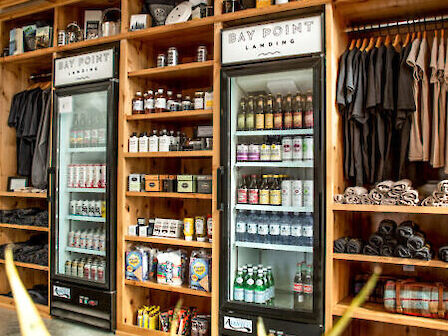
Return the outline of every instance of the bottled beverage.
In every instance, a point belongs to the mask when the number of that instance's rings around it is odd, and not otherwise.
[[[311,213],[307,213],[303,216],[302,227],[302,237],[303,245],[306,246],[313,246],[313,217]]]
[[[267,275],[268,281],[270,285],[270,300],[272,304],[275,298],[275,284],[273,275],[272,268],[273,267],[269,266],[267,268]]]
[[[245,130],[246,128],[246,100],[243,96],[240,101],[240,103],[237,118],[237,129],[240,130]]]
[[[259,196],[259,204],[268,205],[270,204],[270,187],[268,181],[268,175],[262,175],[262,182],[260,187]]]
[[[292,218],[291,223],[292,221],[291,228],[291,245],[299,246],[303,246],[302,231],[302,217],[299,215],[301,214],[297,212],[290,218]]]
[[[137,91],[134,98],[132,100],[132,114],[140,114],[144,113],[144,101],[143,96],[141,91]]]
[[[243,204],[247,204],[248,202],[248,191],[247,180],[247,176],[244,175],[241,177],[241,181],[237,191],[237,199],[238,203]]]
[[[278,175],[274,175],[273,181],[271,185],[270,192],[270,204],[273,205],[281,205],[281,196],[282,198],[281,192],[281,188],[279,182],[279,177]]]
[[[75,148],[73,147],[77,147],[77,138],[79,126],[79,117],[77,113],[73,115],[72,127],[70,131],[70,147]]]
[[[279,137],[274,137],[271,143],[271,151],[270,149],[271,155],[271,161],[278,162],[282,161],[282,148],[281,144],[280,139]]]
[[[145,113],[149,114],[150,113],[154,113],[155,111],[155,105],[154,94],[153,90],[149,90],[146,94],[145,98],[144,99],[144,107]]]
[[[284,117],[283,124],[283,128],[286,129],[291,129],[293,126],[293,112],[292,97],[290,93],[289,93],[284,97],[283,106],[283,119]]]
[[[149,139],[146,132],[144,132],[140,134],[139,140],[139,144],[138,149],[139,147],[139,152],[148,152],[149,148]]]
[[[166,111],[171,111],[171,107],[173,103],[174,105],[175,98],[172,91],[168,90],[167,93],[166,107]]]
[[[251,96],[250,95],[247,99],[247,106],[245,123],[245,127],[247,130],[251,130],[255,129],[255,115],[254,102],[254,98]]]
[[[248,269],[248,274],[245,280],[244,289],[244,301],[247,303],[254,303],[255,285],[255,281],[253,271],[252,269]]]
[[[291,161],[293,158],[293,141],[292,137],[283,137],[282,140],[282,160],[285,161]]]
[[[265,141],[261,144],[260,149],[260,161],[270,161],[271,159],[271,146],[267,138],[265,138]]]
[[[257,175],[253,174],[252,176],[251,174],[251,179],[250,183],[248,187],[248,203],[251,204],[258,204],[259,202],[259,187],[257,179]]]
[[[265,267],[263,267],[263,282],[264,280],[266,290],[265,295],[265,303],[269,303],[271,299],[271,290],[270,281],[269,283],[267,268]]]
[[[293,293],[294,299],[294,309],[299,310],[303,308],[304,302],[304,286],[302,276],[302,265],[301,263],[297,263],[296,273],[294,279]]]
[[[271,216],[273,215],[269,216],[269,243],[274,244],[279,244],[281,243],[280,234],[280,221],[276,220],[279,218],[276,216]]]
[[[161,152],[165,152],[169,151],[170,139],[170,137],[166,129],[165,128],[162,132],[162,134],[159,138],[159,151]]]
[[[263,271],[262,269],[258,269],[257,276],[255,283],[254,296],[254,302],[257,304],[264,304],[266,301],[266,288],[264,279],[263,275]]]
[[[152,133],[152,134],[149,138],[149,152],[158,152],[159,150],[159,137],[157,134],[157,130],[153,130]]]
[[[245,300],[245,296],[244,283],[243,273],[242,269],[238,269],[237,274],[235,278],[234,285],[234,293],[233,297],[234,301],[243,301]]]
[[[282,98],[281,94],[277,94],[276,99],[275,97],[274,116],[274,129],[283,129],[283,119],[282,102]]]
[[[167,101],[166,96],[164,92],[164,89],[160,88],[159,88],[155,97],[155,112],[158,113],[165,112],[167,104],[166,106]]]
[[[246,241],[247,225],[247,217],[246,212],[242,211],[237,214],[236,221],[235,237],[236,241],[240,241],[241,242]]]
[[[304,128],[313,128],[314,126],[314,118],[313,97],[311,92],[308,92],[306,96],[306,100],[304,112]]]
[[[253,209],[247,217],[246,228],[247,233],[246,238],[247,236],[247,241],[252,242],[256,242],[257,240],[258,230],[258,226],[257,217],[254,210]]]
[[[283,216],[278,216],[278,220],[280,224],[280,240],[281,244],[287,245],[291,244],[291,224],[289,220],[284,220]]]
[[[274,127],[274,97],[270,94],[266,97],[265,106],[265,116],[264,114],[265,129],[273,129]]]
[[[313,269],[312,265],[307,265],[305,269],[305,275],[303,279],[303,287],[304,305],[306,309],[310,310],[312,309],[313,301]]]
[[[302,128],[303,128],[303,99],[304,101],[303,96],[299,93],[298,92],[294,98],[293,121],[293,128],[297,129]]]
[[[256,100],[256,108],[255,125],[255,129],[259,130],[263,130],[265,127],[265,117],[264,113],[265,105],[264,97],[263,95],[259,95]]]
[[[268,223],[265,211],[262,211],[259,217],[258,226],[258,242],[261,243],[265,243],[265,244],[269,243],[269,223]]]

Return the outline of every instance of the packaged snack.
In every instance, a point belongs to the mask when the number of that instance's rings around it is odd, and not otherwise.
[[[186,255],[183,251],[177,250],[175,251],[159,251],[157,254],[157,282],[169,284],[177,286],[181,286],[184,282],[185,267]]]
[[[132,280],[143,281],[144,279],[144,274],[147,274],[148,271],[147,268],[148,263],[146,254],[141,251],[126,251],[125,263],[126,267],[125,274],[126,279]]]
[[[211,261],[211,257],[203,251],[193,251],[191,255],[190,262],[190,286],[191,288],[203,291],[210,291],[211,289],[210,275]]]

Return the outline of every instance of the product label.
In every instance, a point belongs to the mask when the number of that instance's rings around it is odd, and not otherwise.
[[[293,127],[296,128],[301,128],[303,127],[302,112],[299,112],[297,111],[293,113]]]
[[[166,98],[160,98],[160,97],[155,100],[155,108],[162,109],[166,109]]]
[[[238,115],[237,122],[237,126],[238,130],[244,130],[245,128],[245,114],[241,113],[239,114]]]
[[[266,144],[262,144],[260,150],[260,161],[270,161],[271,159],[271,150],[270,145]]]
[[[144,100],[144,106],[145,110],[150,110],[154,109],[154,99],[152,98],[148,98]]]
[[[269,233],[269,226],[266,224],[258,224],[258,234],[261,235],[268,235]]]
[[[265,121],[264,114],[260,113],[256,114],[256,129],[264,129],[265,125]]]
[[[246,128],[249,129],[253,129],[255,125],[254,114],[252,113],[248,114],[246,114]]]
[[[258,204],[259,202],[259,190],[257,189],[249,189],[249,193],[248,198],[249,204]]]
[[[243,319],[234,317],[224,316],[224,329],[252,334],[253,329],[253,325],[252,320]]]
[[[158,137],[156,136],[151,136],[149,140],[149,151],[152,152],[157,152],[158,150],[158,142],[159,144]]]
[[[292,128],[293,123],[292,120],[292,114],[290,112],[286,112],[288,113],[285,113],[284,118],[284,127],[288,129]]]
[[[244,289],[242,288],[234,288],[234,300],[237,301],[244,301]]]
[[[260,291],[256,290],[255,292],[254,299],[255,303],[260,304],[264,303],[265,302],[265,298],[266,296],[265,291]],[[262,280],[261,282],[263,282]]]
[[[276,144],[272,144],[271,147],[271,161],[280,161],[282,160],[281,151],[281,147]]]
[[[281,205],[281,191],[279,190],[270,190],[270,204],[273,205]]]
[[[305,237],[313,237],[313,228],[310,224],[309,226],[303,226],[302,229],[302,235]]]
[[[274,128],[277,129],[282,129],[283,127],[283,117],[282,113],[275,113],[274,116]]]
[[[306,111],[305,113],[304,120],[305,128],[312,128],[314,125],[314,121],[313,112],[312,110],[310,111]]]
[[[245,289],[244,292],[244,301],[248,303],[253,303],[254,301],[254,290],[249,289]],[[252,279],[252,283],[251,286],[253,284],[253,280]],[[248,285],[249,283],[250,278],[248,281]]]
[[[293,291],[299,293],[303,293],[304,290],[303,285],[302,283],[294,283]]]
[[[129,143],[129,152],[137,152],[138,150],[138,139],[134,137],[135,138],[130,138]]]
[[[204,109],[204,98],[194,98],[194,109]]]
[[[236,232],[239,233],[245,233],[246,231],[246,223],[244,222],[237,222],[236,225]]]
[[[238,197],[238,203],[244,204],[248,203],[248,193],[247,189],[240,188],[237,193]]]
[[[274,236],[280,235],[280,225],[278,224],[270,224],[269,229],[270,236],[271,235],[276,235]]]
[[[258,226],[257,223],[248,223],[247,226],[247,232],[250,234],[257,234],[257,230]]]
[[[290,236],[291,234],[291,229],[290,225],[281,225],[280,228],[280,232],[281,236]]]
[[[133,111],[143,111],[144,109],[144,105],[143,100],[134,100],[133,103]]]
[[[265,116],[265,129],[273,129],[274,127],[274,118],[273,113],[266,113]]]
[[[295,237],[301,237],[302,235],[302,226],[300,225],[293,225],[291,228],[291,235]]]
[[[259,203],[262,204],[266,205],[270,204],[270,190],[268,189],[261,189],[260,192]]]
[[[305,294],[312,294],[313,292],[313,285],[311,284],[306,284],[303,286],[303,290]]]

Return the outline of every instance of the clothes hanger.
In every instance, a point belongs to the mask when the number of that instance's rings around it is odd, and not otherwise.
[[[398,21],[397,22],[397,33],[396,35],[393,43],[393,47],[398,51],[399,51],[398,48],[399,50],[401,46],[400,44],[401,40],[401,36],[400,35]]]
[[[405,40],[403,44],[403,47],[405,47],[409,44],[410,40],[410,28],[408,20],[407,23],[408,33],[406,35]]]
[[[387,33],[384,44],[387,48],[390,44],[391,42],[391,39],[389,33],[389,26],[387,26]]]
[[[379,26],[378,24],[378,36],[376,41],[376,45],[374,45],[378,48],[380,48],[382,43],[381,28],[380,24]]]
[[[364,38],[362,44],[360,48],[361,51],[364,51],[366,48],[368,44],[368,41],[370,41],[366,38]]]
[[[366,49],[366,51],[371,51],[375,46],[375,38],[372,36],[369,41],[369,43]]]
[[[426,39],[427,37],[427,31],[426,22],[426,18],[423,18],[424,22],[424,28],[423,35],[423,39]]]

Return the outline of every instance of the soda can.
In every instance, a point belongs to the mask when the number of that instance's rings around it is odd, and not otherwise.
[[[68,165],[67,178],[67,184],[68,188],[72,188],[74,187],[75,171],[75,166],[74,164],[70,164]]]
[[[82,214],[82,210],[83,202],[82,200],[78,200],[77,202],[76,200],[76,208],[75,213],[76,215],[80,215]]]
[[[92,263],[89,262],[85,263],[84,268],[84,274],[83,272],[84,276],[84,279],[91,280],[91,264]]]
[[[92,188],[96,185],[94,184],[95,176],[95,165],[91,164],[87,165],[86,166],[86,187],[88,188]]]
[[[66,31],[64,30],[59,30],[58,33],[58,46],[62,46],[66,44]]]
[[[292,181],[290,180],[284,180],[281,182],[282,196],[282,206],[290,207],[292,204]]]
[[[71,230],[68,235],[68,246],[73,247],[75,246],[75,237],[74,239],[75,232],[72,230]]]
[[[80,230],[76,230],[78,231],[75,231],[74,236],[74,247],[79,248],[80,246],[80,237],[81,233]]]
[[[102,282],[106,281],[105,280],[105,266],[103,262],[102,262],[98,264],[97,269],[97,281]]]
[[[90,280],[94,281],[98,281],[97,273],[98,267],[96,262],[93,262],[91,265],[91,273],[90,271],[91,275]]]
[[[93,188],[99,188],[101,184],[100,185],[101,177],[101,166],[100,164],[96,164],[95,166],[94,164],[94,180],[93,178],[94,184]]]
[[[70,215],[76,215],[76,207],[77,201],[75,200],[71,200],[69,204],[70,204],[69,211]]]
[[[71,266],[72,262],[69,260],[68,259],[65,263],[65,275],[70,276],[71,276],[71,270],[72,264]]]
[[[303,160],[313,160],[313,150],[314,152],[313,137],[311,136],[305,136],[303,142]]]
[[[237,161],[246,161],[248,160],[249,146],[246,144],[238,144],[237,147]]]
[[[93,217],[95,216],[96,202],[97,201],[91,200],[93,201],[89,201],[88,210],[88,216]]]
[[[71,267],[71,276],[75,277],[77,276],[78,268],[78,262],[79,261],[75,260],[73,262],[72,260]]]
[[[293,138],[293,150],[292,159],[295,160],[299,160],[297,161],[303,160],[303,137],[299,136],[297,136]]]
[[[202,45],[198,47],[197,52],[197,61],[199,62],[203,62],[207,61],[207,47],[203,45]]]
[[[314,198],[313,195],[314,187],[313,189],[314,183],[313,185],[313,180],[304,180],[303,183],[303,206],[306,207],[312,207]]]
[[[178,65],[178,52],[177,48],[173,47],[171,47],[168,49],[167,56],[167,65],[169,66],[173,66]]]
[[[77,165],[78,173],[78,183],[77,187],[80,188],[84,188],[86,187],[87,177],[87,170],[86,165]]]
[[[300,180],[293,180],[292,182],[291,180],[292,192],[292,206],[295,207],[302,207],[303,205],[303,182]]]
[[[102,215],[102,210],[101,212],[102,205],[102,201],[98,201],[100,200],[96,201],[95,202],[95,207],[94,216],[97,217],[101,217]]]
[[[106,178],[106,164],[101,164],[101,173],[100,184],[101,188],[106,188],[107,183]]]
[[[293,141],[291,137],[283,137],[282,140],[282,158],[284,161],[288,161],[292,160],[293,156],[292,149],[293,151]]]

